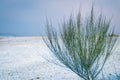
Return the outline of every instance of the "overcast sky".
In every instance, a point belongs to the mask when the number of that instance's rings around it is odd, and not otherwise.
[[[79,11],[79,7],[81,9],[83,16],[87,15],[87,12],[89,12],[93,1],[95,5],[94,6],[96,14],[103,12],[103,14],[109,18],[112,18],[112,26],[116,27],[115,28],[115,33],[120,34],[120,0],[83,0],[0,0],[0,34],[4,35],[8,35],[25,36],[30,36],[41,35],[41,33],[43,34],[45,26],[46,18],[50,19],[54,26],[57,27],[59,27],[56,25],[62,21],[64,17],[67,19],[71,13],[72,11],[75,15]]]

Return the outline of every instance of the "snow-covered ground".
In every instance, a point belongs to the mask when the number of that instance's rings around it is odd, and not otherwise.
[[[0,37],[0,80],[78,80],[78,76],[68,69],[64,68],[49,62],[45,59],[49,58],[47,59],[51,58],[50,53],[51,53],[42,40],[42,38],[40,37]],[[105,72],[104,73],[108,75],[112,75],[115,72],[120,72],[120,37],[117,42],[117,46],[114,51],[114,55],[111,56],[107,62],[104,67]]]

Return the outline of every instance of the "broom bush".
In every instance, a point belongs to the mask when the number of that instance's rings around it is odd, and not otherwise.
[[[81,78],[85,80],[98,80],[98,76],[102,69],[106,61],[111,54],[117,38],[113,36],[108,36],[114,34],[114,31],[110,31],[110,20],[107,20],[106,17],[101,14],[97,17],[94,15],[94,11],[93,6],[90,13],[84,20],[81,18],[81,14],[80,11],[76,17],[70,16],[69,20],[67,21],[65,21],[61,24],[59,32],[58,33],[48,21],[46,24],[47,30],[46,35],[47,33],[47,38],[43,38],[43,39],[47,46],[52,52],[57,59],[68,68],[78,75]]]

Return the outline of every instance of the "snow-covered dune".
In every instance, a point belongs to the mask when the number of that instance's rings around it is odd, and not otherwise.
[[[78,76],[71,71],[59,66],[49,62],[44,58],[51,58],[50,53],[51,53],[42,40],[42,38],[40,37],[0,37],[0,80],[78,80]],[[120,37],[117,42],[117,46],[114,51],[114,56],[113,54],[107,62],[104,68],[105,73],[109,75],[110,74],[117,71],[117,72],[119,71],[120,72]]]

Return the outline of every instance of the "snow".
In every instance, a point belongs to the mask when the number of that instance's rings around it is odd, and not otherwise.
[[[79,77],[74,73],[68,69],[62,67],[49,62],[44,58],[50,59],[51,57],[51,53],[42,40],[42,38],[40,37],[0,37],[0,80],[78,80]],[[114,55],[111,56],[105,65],[103,69],[104,73],[108,75],[110,74],[110,75],[116,72],[120,72],[120,37],[117,42],[117,46],[113,52],[114,52]]]

